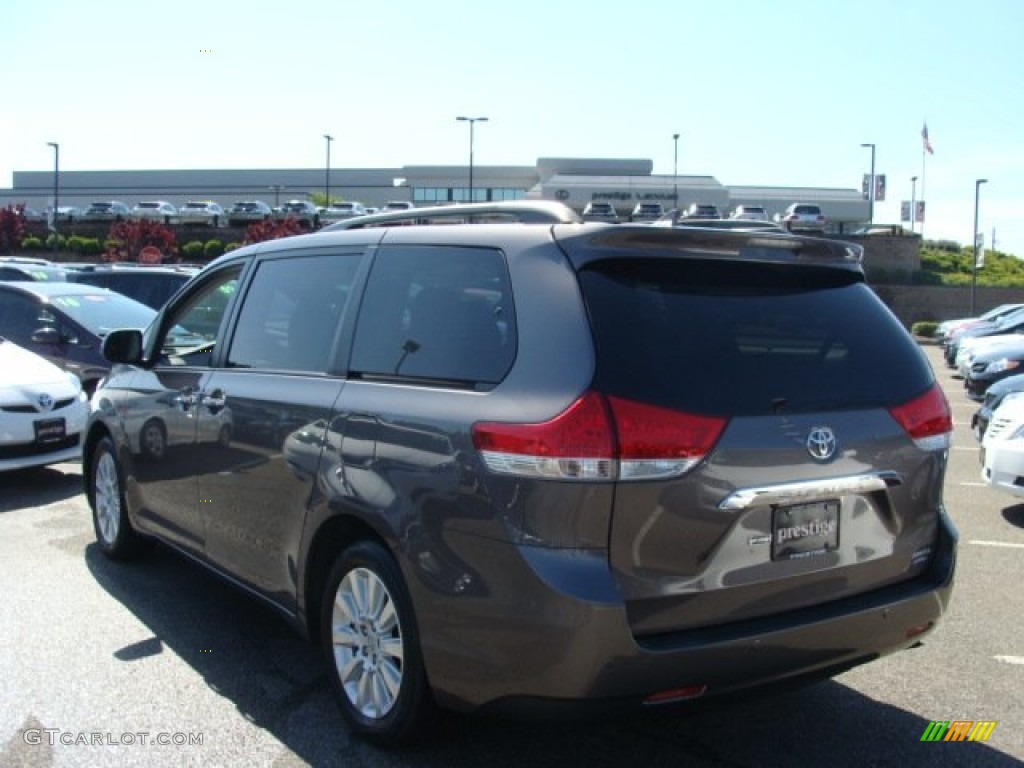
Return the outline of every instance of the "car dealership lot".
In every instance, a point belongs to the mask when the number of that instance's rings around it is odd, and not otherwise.
[[[925,348],[952,404],[956,430],[946,487],[946,503],[961,532],[958,576],[951,610],[923,646],[861,667],[828,682],[776,697],[733,702],[704,711],[669,711],[578,722],[447,717],[434,741],[390,754],[351,740],[338,717],[318,654],[271,612],[177,556],[157,548],[147,560],[130,565],[112,564],[96,549],[77,464],[3,476],[0,501],[0,592],[5,600],[0,625],[0,765],[246,765],[447,766],[686,765],[690,766],[891,765],[1018,765],[1024,757],[1024,596],[1019,586],[1024,569],[1024,505],[981,484],[976,445],[968,426],[975,407],[941,360],[939,348]],[[987,743],[921,743],[920,738],[931,720],[996,721]]]

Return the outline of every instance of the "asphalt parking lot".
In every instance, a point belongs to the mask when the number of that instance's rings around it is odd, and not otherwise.
[[[979,479],[977,447],[968,427],[975,407],[943,364],[937,347],[925,347],[951,402],[956,428],[945,492],[946,504],[961,533],[957,584],[950,612],[922,647],[881,659],[818,685],[772,697],[738,701],[698,711],[660,711],[600,720],[561,722],[450,716],[444,719],[430,742],[398,752],[381,751],[350,739],[332,700],[317,651],[299,638],[273,613],[175,555],[158,548],[143,562],[123,566],[103,559],[95,545],[77,463],[0,477],[0,706],[0,766],[409,766],[812,766],[1020,766],[1024,760],[1024,591],[1024,502],[988,489]],[[995,721],[986,742],[924,743],[920,739],[932,721]]]

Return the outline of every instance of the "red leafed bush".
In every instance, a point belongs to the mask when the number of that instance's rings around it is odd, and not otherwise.
[[[163,223],[146,220],[124,221],[114,223],[108,233],[108,241],[117,241],[120,245],[120,250],[108,249],[107,260],[118,261],[122,260],[136,262],[142,249],[148,246],[154,246],[160,250],[165,261],[174,259],[177,254],[176,237],[174,231]]]
[[[0,253],[9,254],[20,248],[21,243],[25,235],[24,205],[9,205],[0,209]]]
[[[249,225],[246,230],[243,242],[245,245],[302,234],[303,230],[298,220],[292,217],[281,220],[266,220]]]

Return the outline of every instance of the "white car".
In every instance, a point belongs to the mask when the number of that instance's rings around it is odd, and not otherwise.
[[[218,203],[210,201],[188,201],[179,210],[179,219],[181,224],[201,224],[217,228],[226,222],[224,209]]]
[[[88,414],[88,401],[77,376],[63,370],[36,354],[0,337],[0,471],[16,470],[47,465],[60,462],[80,460],[81,440]]]
[[[140,201],[132,210],[131,214],[133,219],[154,221],[168,225],[177,223],[178,217],[178,210],[173,204],[167,201]]]
[[[326,222],[330,222],[343,220],[360,216],[367,215],[368,211],[362,203],[357,201],[349,201],[341,202],[337,201],[321,211],[321,219]]]
[[[1007,398],[994,412],[982,440],[982,479],[992,487],[1018,497],[1024,497],[1024,398]]]
[[[769,221],[770,219],[766,210],[763,206],[753,205],[738,205],[730,214],[729,218],[733,219],[763,221]]]

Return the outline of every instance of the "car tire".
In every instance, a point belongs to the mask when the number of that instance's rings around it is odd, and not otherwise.
[[[107,557],[117,560],[126,559],[139,553],[143,542],[132,526],[128,516],[124,492],[123,474],[114,443],[108,436],[98,442],[93,450],[89,479],[89,500],[92,510],[95,535],[100,549]]]
[[[140,430],[139,439],[140,452],[147,459],[157,461],[165,459],[167,450],[167,438],[165,426],[159,419],[154,418],[146,422]]]
[[[400,570],[393,557],[381,545],[371,541],[360,541],[348,547],[336,559],[329,573],[323,594],[321,609],[321,638],[332,688],[344,717],[355,735],[369,742],[392,745],[409,742],[421,735],[436,712],[427,681],[412,604]]]

